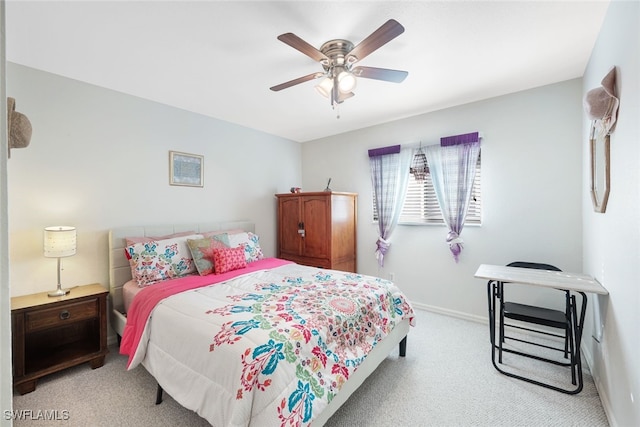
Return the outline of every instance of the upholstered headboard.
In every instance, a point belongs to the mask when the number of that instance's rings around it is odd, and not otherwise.
[[[139,226],[115,228],[109,231],[109,283],[111,307],[110,321],[114,330],[121,336],[126,322],[122,292],[123,285],[132,278],[129,263],[125,255],[126,237],[160,236],[189,231],[200,232],[237,229],[242,229],[246,231],[255,232],[255,226],[253,222],[245,221],[228,221],[226,222],[218,222],[194,224]]]

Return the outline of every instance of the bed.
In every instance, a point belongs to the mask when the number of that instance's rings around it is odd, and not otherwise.
[[[183,406],[196,412],[215,426],[232,425],[323,425],[388,355],[398,346],[401,357],[406,351],[406,337],[413,319],[413,311],[408,301],[394,284],[381,278],[303,266],[274,258],[253,259],[244,266],[217,274],[191,274],[141,287],[133,285],[135,296],[127,295],[127,287],[132,288],[132,269],[126,254],[133,251],[126,238],[157,236],[221,235],[226,239],[254,233],[254,224],[247,221],[119,228],[109,231],[111,324],[121,340],[121,353],[129,355],[128,370],[142,364],[158,383],[158,403],[163,389]]]

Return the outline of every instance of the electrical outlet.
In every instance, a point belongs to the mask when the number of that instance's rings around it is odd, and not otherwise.
[[[390,274],[389,272],[389,280],[394,281],[395,277],[395,273],[391,272]]]

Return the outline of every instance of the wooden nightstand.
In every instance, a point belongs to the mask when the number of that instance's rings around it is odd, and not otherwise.
[[[13,379],[14,386],[21,395],[35,390],[38,378],[89,361],[92,369],[102,367],[107,352],[107,322],[106,299],[109,292],[99,283],[72,288],[68,295],[61,297],[48,297],[47,292],[11,298]]]

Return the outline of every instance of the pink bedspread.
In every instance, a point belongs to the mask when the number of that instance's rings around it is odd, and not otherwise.
[[[134,299],[129,310],[127,319],[120,346],[120,353],[129,356],[128,365],[130,365],[142,335],[148,318],[152,311],[160,301],[175,294],[188,290],[223,282],[242,275],[265,269],[278,267],[293,262],[275,258],[268,258],[249,263],[247,267],[239,270],[230,271],[222,274],[205,276],[191,275],[148,286],[141,290]]]

